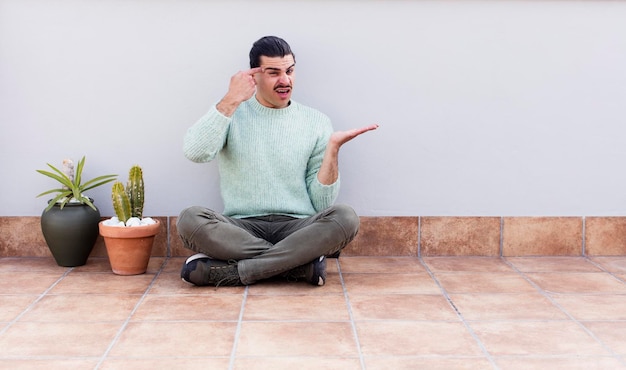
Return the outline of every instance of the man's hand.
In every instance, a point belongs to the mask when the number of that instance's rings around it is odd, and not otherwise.
[[[222,100],[216,106],[217,110],[229,118],[232,115],[240,103],[252,97],[256,90],[256,83],[254,79],[254,74],[261,72],[261,68],[257,67],[245,71],[241,71],[232,76],[230,80],[229,90]]]
[[[345,131],[340,131],[334,132],[331,136],[329,140],[328,146],[335,148],[338,150],[342,145],[360,135],[366,132],[374,130],[380,126],[377,124],[373,124],[368,126],[356,129]]]
[[[333,133],[329,139],[329,140],[320,169],[318,172],[318,181],[323,184],[330,185],[336,182],[339,176],[338,161],[338,155],[340,147],[347,142],[364,133],[370,131],[377,129],[380,126],[377,124],[371,125],[356,129],[345,131],[338,131]]]

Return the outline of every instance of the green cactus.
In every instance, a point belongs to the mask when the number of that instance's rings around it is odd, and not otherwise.
[[[135,165],[130,169],[128,181],[126,188],[126,191],[130,200],[130,202],[132,217],[136,217],[141,219],[143,215],[144,199],[144,184],[142,170],[138,165]]]
[[[112,191],[112,195],[113,207],[117,216],[120,221],[125,222],[131,217],[131,203],[122,183],[118,181],[113,184]]]
[[[137,165],[135,165],[130,168],[128,180],[126,187],[120,182],[114,183],[112,190],[113,207],[119,220],[125,223],[132,217],[143,218],[144,194],[144,187],[143,174],[142,169]]]

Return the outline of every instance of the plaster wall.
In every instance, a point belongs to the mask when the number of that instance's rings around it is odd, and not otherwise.
[[[339,201],[350,204],[363,216],[564,216],[623,215],[626,202],[626,173],[620,166],[625,157],[626,111],[626,1],[335,1],[97,0],[0,0],[0,216],[39,216],[47,200],[34,196],[56,185],[36,172],[48,162],[59,165],[63,158],[87,156],[86,178],[117,172],[123,180],[130,165],[137,163],[144,168],[147,187],[146,215],[176,216],[183,207],[195,204],[222,209],[216,164],[193,164],[182,156],[182,138],[187,128],[225,94],[231,74],[247,67],[250,44],[263,35],[274,34],[287,39],[297,56],[297,79],[293,99],[328,113],[338,131],[377,122],[381,128],[346,145],[341,153],[342,189]],[[103,215],[112,215],[108,186],[91,193]]]

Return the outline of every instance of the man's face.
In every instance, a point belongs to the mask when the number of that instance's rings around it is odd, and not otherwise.
[[[260,104],[267,107],[274,108],[284,108],[288,106],[290,101],[293,86],[295,78],[295,62],[292,55],[287,55],[283,57],[271,57],[261,56],[260,61],[261,73],[257,73],[254,77],[257,85],[256,97]]]

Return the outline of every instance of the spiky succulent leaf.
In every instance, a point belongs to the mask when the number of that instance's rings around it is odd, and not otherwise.
[[[49,201],[48,205],[45,210],[46,211],[50,210],[53,206],[62,200],[64,201],[60,204],[60,208],[62,209],[69,200],[72,193],[69,191],[64,191],[66,192],[61,192],[51,200]]]
[[[79,161],[75,170],[74,177],[74,187],[78,189],[81,185],[82,173],[84,165],[85,160],[85,156],[83,156],[80,161]]]
[[[41,197],[41,196],[53,193],[59,193],[68,191],[69,192],[67,189],[62,188],[58,188],[56,189],[52,189],[41,193],[36,197]]]
[[[116,179],[117,175],[103,175],[105,176],[100,176],[90,180],[81,185],[81,190],[83,192],[97,187],[113,181]]]
[[[57,169],[53,166],[49,164],[46,164],[49,166],[59,174],[57,174],[43,170],[36,170],[36,171],[57,181],[68,188],[69,189],[71,189],[74,185],[66,175]]]
[[[97,211],[97,208],[95,206],[88,197],[83,197],[83,202],[86,204],[95,211]]]
[[[55,180],[61,184],[63,188],[57,188],[49,190],[37,195],[37,197],[54,193],[58,193],[48,204],[46,211],[52,208],[56,203],[60,203],[60,207],[62,208],[73,199],[82,204],[86,204],[96,211],[96,208],[88,197],[83,194],[86,191],[116,180],[117,175],[106,175],[97,177],[82,184],[82,172],[84,168],[85,160],[86,156],[83,156],[77,165],[73,180],[65,173],[49,163],[46,165],[53,171],[39,170],[35,171]]]

